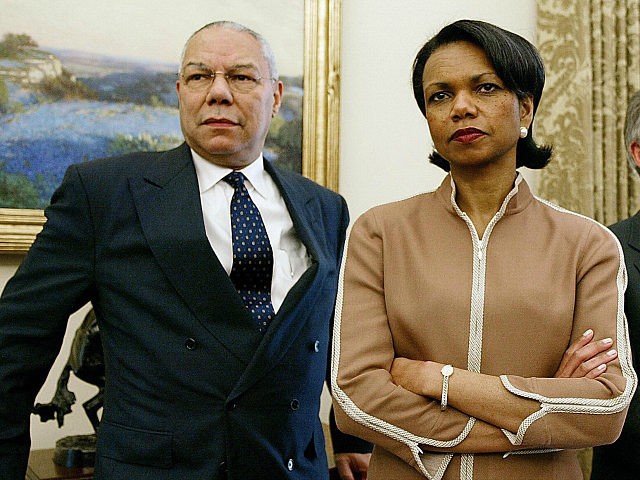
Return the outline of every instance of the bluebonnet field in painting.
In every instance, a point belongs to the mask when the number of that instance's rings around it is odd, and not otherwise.
[[[179,144],[182,140],[179,123],[175,87],[177,65],[134,62],[104,56],[88,55],[81,52],[47,50],[40,47],[26,34],[6,34],[0,43],[0,207],[25,208],[44,208],[70,164],[133,151],[146,150],[165,150]],[[281,112],[272,123],[265,155],[285,168],[301,171],[302,119],[302,83],[300,78],[284,79],[287,91]]]

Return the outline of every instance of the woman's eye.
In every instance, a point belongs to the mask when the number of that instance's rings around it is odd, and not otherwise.
[[[480,85],[478,89],[479,91],[487,93],[492,92],[500,88],[496,85],[491,83],[486,83],[481,85]]]
[[[436,101],[436,102],[444,100],[446,97],[447,99],[447,94],[444,92],[436,92],[429,97],[429,101]]]

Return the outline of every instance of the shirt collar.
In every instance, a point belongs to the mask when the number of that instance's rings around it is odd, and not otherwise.
[[[222,180],[225,176],[233,171],[232,169],[220,166],[204,159],[192,149],[191,150],[199,186],[199,190],[201,194],[208,190]],[[266,198],[268,192],[266,176],[268,175],[264,168],[264,162],[262,152],[256,159],[256,160],[239,171],[244,174],[248,181],[259,194]]]

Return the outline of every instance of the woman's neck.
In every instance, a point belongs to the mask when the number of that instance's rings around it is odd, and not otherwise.
[[[456,186],[456,202],[459,207],[471,220],[475,227],[479,237],[482,238],[485,230],[491,220],[499,210],[505,198],[513,188],[516,175],[515,168],[498,172],[493,172],[489,175],[478,175],[477,172],[452,171],[451,175]]]

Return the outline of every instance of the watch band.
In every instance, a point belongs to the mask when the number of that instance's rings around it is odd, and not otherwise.
[[[451,364],[442,366],[441,373],[443,376],[442,390],[441,399],[441,409],[442,411],[446,410],[447,406],[448,388],[449,381],[449,377],[453,374],[454,370]]]

